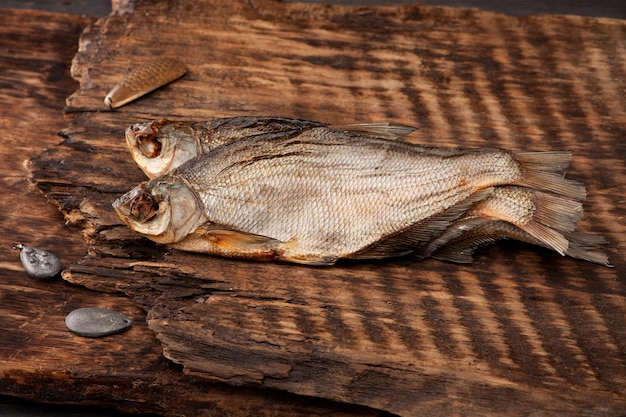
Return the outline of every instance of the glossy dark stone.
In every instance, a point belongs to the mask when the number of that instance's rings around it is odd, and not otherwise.
[[[60,259],[53,254],[47,251],[32,247],[19,244],[14,246],[14,249],[20,249],[20,259],[24,268],[29,276],[33,278],[45,280],[55,278],[61,271],[62,267]]]
[[[123,314],[118,312],[106,309],[91,307],[86,308],[80,308],[73,311],[66,316],[65,322],[68,329],[77,334],[82,336],[95,338],[109,335],[119,333],[129,328],[133,321]]]

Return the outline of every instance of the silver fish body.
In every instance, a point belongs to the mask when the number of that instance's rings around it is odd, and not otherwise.
[[[134,230],[153,240],[184,250],[256,259],[275,259],[308,264],[332,264],[342,258],[364,259],[397,256],[420,251],[479,203],[490,199],[498,187],[514,185],[553,194],[577,209],[585,196],[584,187],[561,176],[571,156],[568,152],[511,153],[496,149],[457,149],[433,148],[379,138],[326,126],[316,126],[287,134],[257,135],[231,140],[191,159],[169,173],[139,185],[113,204],[119,216]],[[549,238],[545,245],[562,253],[567,251],[567,239],[556,229],[553,239]],[[566,215],[564,229],[573,230],[579,215]],[[508,202],[500,215],[503,221],[510,221],[512,206]],[[495,202],[507,202],[507,198],[499,197]],[[447,243],[427,249],[431,252]]]

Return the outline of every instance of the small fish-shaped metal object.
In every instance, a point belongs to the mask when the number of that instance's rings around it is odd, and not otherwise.
[[[166,174],[192,158],[232,141],[253,138],[270,140],[274,138],[297,135],[309,129],[330,125],[323,123],[305,120],[274,117],[261,117],[243,116],[199,122],[179,121],[164,119],[134,124],[125,131],[125,138],[133,159],[150,179]],[[393,140],[403,137],[417,129],[413,127],[389,123],[359,123],[355,124],[333,125],[333,129],[349,131],[362,135]]]
[[[569,166],[570,152],[530,152],[512,153],[497,149],[452,149],[427,147],[324,126],[317,126],[283,135],[250,137],[225,143],[195,157],[166,174],[139,185],[114,202],[113,207],[130,228],[154,241],[184,250],[251,259],[273,259],[307,264],[330,265],[341,259],[376,259],[410,254],[427,255],[448,245],[446,240],[430,245],[465,215],[510,223],[533,239],[562,254],[568,254],[569,242],[566,236],[581,216],[585,190],[580,183],[563,178],[562,172]],[[546,198],[536,204],[537,195]]]
[[[139,66],[130,72],[125,79],[114,87],[105,97],[104,102],[111,109],[120,107],[144,95],[177,79],[186,73],[186,67],[184,63],[172,58],[160,58]]]
[[[122,332],[129,328],[132,324],[132,320],[123,314],[115,311],[101,308],[88,307],[74,310],[66,316],[65,322],[68,329],[74,333],[86,337],[95,338],[102,337]]]
[[[18,244],[13,246],[14,249],[20,249],[20,259],[25,270],[30,277],[42,280],[47,280],[55,278],[61,272],[62,266],[60,259],[53,254],[47,251],[33,247]]]

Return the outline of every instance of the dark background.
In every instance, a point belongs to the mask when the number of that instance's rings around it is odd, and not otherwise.
[[[626,19],[626,0],[620,0],[442,0],[426,0],[422,1],[408,0],[322,0],[316,1],[304,0],[308,3],[318,3],[354,5],[381,5],[420,4],[462,7],[472,7],[519,16],[539,14],[565,14]],[[14,399],[0,396],[0,417],[123,417],[123,414],[86,408],[57,406],[48,406],[31,404]],[[72,14],[81,14],[98,17],[107,16],[111,11],[111,0],[43,0],[33,1],[11,0],[0,0],[0,8],[33,9]],[[290,3],[294,0],[285,0]]]
[[[626,1],[622,0],[426,0],[422,1],[408,0],[306,0],[302,2],[313,3],[328,3],[352,5],[388,5],[411,4],[419,3],[429,5],[439,5],[461,7],[472,7],[520,16],[538,14],[565,14],[582,15],[596,17],[626,18]],[[43,0],[33,1],[11,0],[0,0],[0,8],[36,9],[74,14],[82,14],[100,17],[108,15],[111,10],[111,0]],[[289,3],[295,0],[284,0]]]

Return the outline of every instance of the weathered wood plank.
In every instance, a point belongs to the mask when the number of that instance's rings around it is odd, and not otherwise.
[[[30,173],[49,198],[57,200],[67,219],[84,227],[91,254],[69,268],[65,279],[100,291],[123,291],[148,310],[148,326],[156,332],[168,358],[183,365],[186,373],[208,380],[270,388],[369,406],[406,416],[463,414],[526,415],[537,410],[560,415],[619,415],[626,405],[622,394],[626,388],[626,284],[623,277],[626,223],[624,214],[626,133],[626,24],[619,20],[554,17],[515,18],[480,11],[413,6],[400,8],[349,8],[256,2],[209,0],[202,2],[141,2],[133,15],[115,15],[97,22],[84,33],[72,69],[82,86],[68,101],[69,128],[64,143],[34,159]],[[129,123],[163,116],[196,120],[239,114],[267,114],[337,122],[388,120],[421,126],[415,141],[447,146],[492,146],[527,150],[571,149],[576,156],[569,175],[587,184],[589,196],[583,229],[608,236],[613,270],[512,243],[483,251],[474,265],[458,266],[432,260],[417,262],[407,259],[378,263],[346,263],[330,269],[243,262],[175,252],[138,238],[122,225],[110,208],[112,200],[144,178],[125,150],[123,131]],[[101,99],[129,67],[158,55],[182,56],[190,72],[179,81],[114,112],[107,111]]]
[[[0,169],[3,191],[0,201],[0,369],[0,394],[42,402],[114,407],[126,412],[157,412],[165,415],[214,416],[232,415],[249,416],[301,416],[337,414],[347,416],[384,415],[376,411],[263,390],[240,388],[200,381],[183,374],[180,367],[163,358],[161,345],[147,325],[144,311],[126,296],[91,291],[62,281],[42,282],[28,278],[20,265],[18,252],[11,249],[12,244],[22,242],[52,250],[68,265],[84,257],[87,249],[79,227],[64,226],[65,221],[55,206],[47,203],[39,191],[29,187],[23,161],[38,154],[46,147],[55,148],[61,139],[55,133],[67,125],[63,117],[64,100],[78,85],[69,75],[70,62],[76,51],[79,36],[85,26],[93,22],[91,18],[39,12],[2,10],[0,17],[0,124],[3,133],[0,148]],[[86,339],[72,334],[65,328],[64,317],[73,309],[86,306],[106,307],[125,313],[134,320],[133,327],[125,333],[100,340]],[[56,160],[54,164],[42,168],[57,187],[65,187],[63,178],[69,170],[62,168],[64,160]],[[93,163],[87,159],[85,173],[93,170]],[[72,203],[82,203],[78,194]]]

